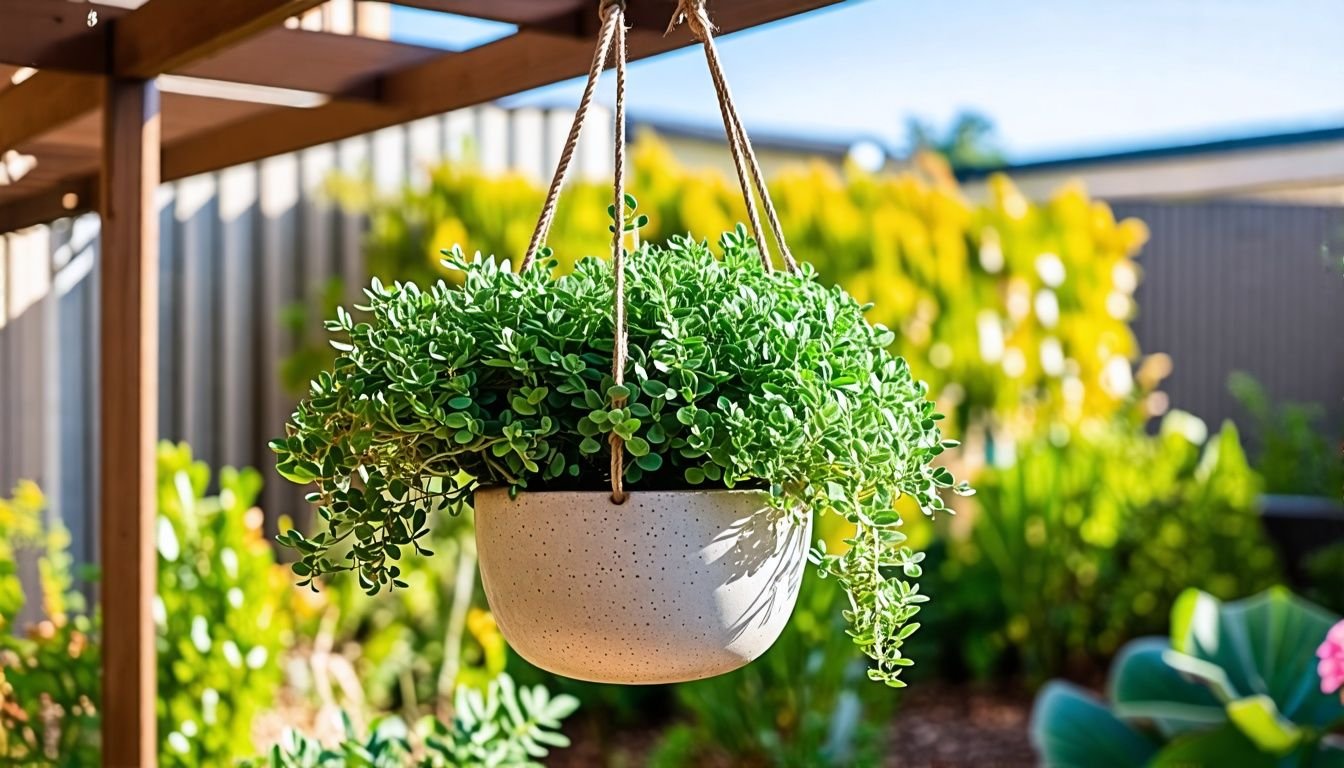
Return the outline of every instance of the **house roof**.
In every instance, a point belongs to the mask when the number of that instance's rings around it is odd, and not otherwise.
[[[1113,152],[1063,157],[1022,163],[1006,163],[998,166],[959,170],[956,176],[963,181],[983,179],[991,174],[1002,172],[1012,175],[1042,171],[1066,170],[1084,166],[1107,166],[1146,161],[1203,157],[1222,153],[1293,148],[1322,143],[1344,142],[1344,126],[1293,132],[1230,138],[1210,141],[1163,146]]]

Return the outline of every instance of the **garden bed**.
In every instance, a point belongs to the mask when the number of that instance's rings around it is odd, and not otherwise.
[[[963,766],[1031,766],[1037,763],[1027,731],[1031,705],[1031,696],[1022,692],[995,691],[921,683],[911,688],[893,722],[886,739],[887,755],[884,765],[906,768],[959,768]]]
[[[908,690],[883,739],[883,765],[892,768],[960,768],[964,766],[1031,766],[1038,763],[1027,733],[1032,699],[1028,693],[1014,690],[990,690],[922,681]],[[554,752],[546,762],[552,768],[594,767],[621,768],[646,765],[662,734],[659,728],[626,729],[611,735],[603,744],[593,723],[579,723],[568,732],[575,743],[571,748]],[[739,760],[727,755],[718,760],[700,761],[699,768],[727,768],[743,765]]]

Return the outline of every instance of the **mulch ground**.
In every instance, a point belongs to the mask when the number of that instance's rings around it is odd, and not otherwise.
[[[883,768],[1023,768],[1036,765],[1036,759],[1027,731],[1031,696],[1013,691],[983,690],[921,681],[908,691],[885,736]],[[545,762],[552,768],[638,768],[645,765],[647,756],[659,737],[656,729],[621,731],[608,737],[606,744],[588,736],[593,731],[584,727],[571,735],[574,741],[572,748],[555,751]]]
[[[1027,728],[1031,704],[1030,696],[1021,693],[978,690],[923,683],[911,687],[887,735],[888,747],[886,765],[902,768],[958,768],[973,766],[980,768],[1015,768],[1035,765],[1037,760],[1029,741]]]

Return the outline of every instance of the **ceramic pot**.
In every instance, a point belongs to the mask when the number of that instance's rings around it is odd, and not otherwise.
[[[478,491],[475,504],[477,550],[483,585],[497,624],[513,649],[534,665],[567,677],[603,683],[642,684],[679,682],[709,677],[739,668],[763,654],[776,640],[794,609],[811,537],[811,520],[770,510],[765,493],[757,491],[633,491],[622,505],[613,504],[608,491],[520,493],[514,500],[501,488]]]

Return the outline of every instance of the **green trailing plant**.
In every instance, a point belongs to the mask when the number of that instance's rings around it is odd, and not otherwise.
[[[1186,591],[1172,607],[1170,639],[1146,638],[1130,642],[1117,657],[1107,685],[1107,703],[1068,683],[1052,682],[1037,699],[1031,722],[1032,737],[1047,766],[1243,766],[1247,768],[1296,766],[1335,767],[1344,765],[1344,740],[1337,732],[1344,724],[1344,704],[1337,695],[1323,694],[1317,674],[1315,652],[1338,617],[1279,588],[1228,604],[1198,590]]]
[[[399,563],[399,578],[410,587],[369,597],[359,585],[357,575],[347,572],[331,574],[321,584],[321,594],[303,603],[313,609],[305,612],[299,634],[326,648],[358,647],[358,654],[350,660],[359,679],[362,699],[376,711],[397,712],[413,722],[425,711],[445,712],[451,708],[453,692],[460,684],[482,689],[507,667],[508,648],[485,604],[484,594],[477,588],[476,556],[471,514],[439,515],[428,523],[434,529],[428,539],[433,555],[406,553]]]
[[[841,290],[823,286],[808,266],[799,274],[766,272],[743,226],[720,240],[721,258],[704,242],[675,236],[665,245],[645,243],[629,253],[625,273],[630,353],[625,386],[615,385],[611,376],[613,275],[605,261],[583,258],[569,274],[554,278],[555,260],[545,251],[537,269],[518,275],[505,262],[451,252],[444,264],[463,273],[461,286],[372,283],[361,320],[342,309],[329,325],[339,355],[332,369],[315,379],[282,438],[272,442],[283,477],[308,484],[326,527],[310,536],[291,530],[281,540],[301,555],[293,567],[305,584],[334,571],[354,569],[368,591],[405,586],[396,563],[404,553],[421,552],[430,510],[468,503],[475,488],[488,484],[534,490],[574,487],[598,489],[607,484],[608,438],[619,435],[630,455],[623,481],[632,488],[761,487],[779,510],[796,514],[835,513],[857,526],[844,551],[812,553],[821,573],[836,578],[848,594],[851,637],[875,661],[870,677],[899,687],[899,671],[911,663],[899,649],[918,625],[910,621],[926,598],[909,580],[920,575],[922,555],[905,546],[896,501],[908,495],[927,516],[946,509],[940,490],[971,491],[932,461],[954,442],[941,440],[934,406],[903,360],[888,353],[894,334],[865,320],[865,307]],[[643,223],[629,200],[623,226],[633,230]],[[350,540],[344,559],[333,553]]]
[[[457,689],[452,720],[445,722],[426,716],[412,730],[399,718],[390,715],[373,722],[366,737],[358,734],[349,716],[342,716],[346,738],[333,747],[291,729],[267,756],[244,763],[245,768],[345,768],[352,765],[368,768],[518,768],[542,765],[538,761],[549,754],[549,749],[567,747],[570,740],[559,731],[562,720],[577,710],[578,700],[566,695],[552,696],[543,686],[517,687],[508,675],[499,675],[484,692],[464,686]]]
[[[1229,423],[1210,439],[1202,421],[1176,411],[1165,418],[1158,435],[1147,435],[1139,425],[1120,420],[1084,433],[1055,432],[1016,447],[1016,455],[977,478],[979,507],[966,530],[948,537],[933,589],[946,600],[933,635],[958,637],[956,660],[974,675],[1021,674],[1033,682],[1058,674],[1084,678],[1099,673],[1124,641],[1166,629],[1164,607],[1188,586],[1196,586],[1224,599],[1245,596],[1278,582],[1281,571],[1258,514],[1259,479],[1248,465],[1235,428]]]

